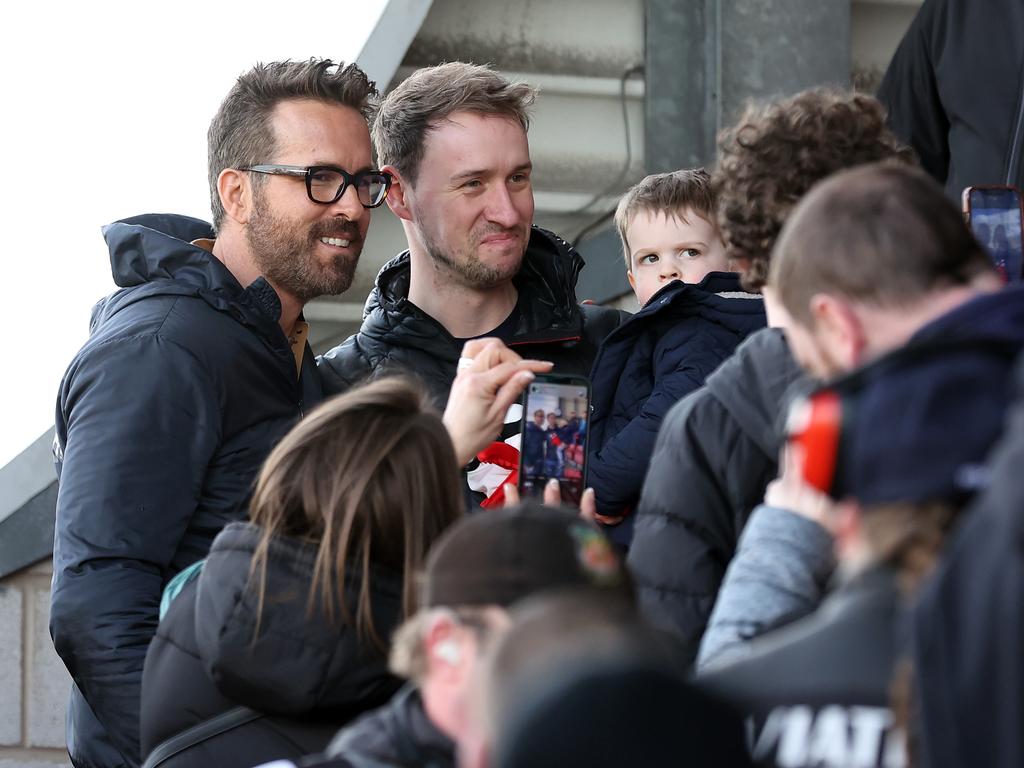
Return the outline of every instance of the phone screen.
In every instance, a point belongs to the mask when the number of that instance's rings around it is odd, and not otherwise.
[[[553,478],[559,481],[562,502],[577,507],[585,485],[587,419],[589,412],[589,383],[582,377],[538,376],[526,389],[524,400],[519,483],[522,497],[541,497],[546,483]]]
[[[986,250],[997,268],[1009,282],[1021,283],[1024,258],[1022,250],[1022,224],[1019,192],[1012,188],[982,188],[970,190],[970,226],[976,238]]]

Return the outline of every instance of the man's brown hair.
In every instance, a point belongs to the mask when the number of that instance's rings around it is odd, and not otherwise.
[[[270,454],[258,478],[250,509],[250,519],[262,532],[251,563],[260,614],[264,610],[267,562],[274,539],[284,536],[305,540],[318,546],[308,598],[311,612],[318,601],[326,617],[354,626],[360,638],[384,651],[387,644],[375,627],[371,581],[385,572],[401,575],[403,616],[410,616],[416,607],[416,575],[423,565],[430,546],[449,525],[460,517],[464,504],[460,490],[458,464],[447,432],[423,387],[399,378],[387,378],[362,386],[325,402],[299,422]],[[348,595],[357,595],[354,612]]]
[[[849,299],[882,307],[895,307],[912,302],[937,289],[970,284],[985,273],[995,274],[994,267],[966,226],[957,208],[946,198],[940,186],[920,170],[886,161],[842,172],[816,186],[794,210],[775,245],[768,279],[791,318],[804,325],[813,325],[810,304],[815,293],[837,293]]]
[[[632,219],[639,213],[659,214],[677,219],[688,224],[683,214],[688,210],[706,219],[715,226],[716,203],[709,174],[702,168],[698,168],[649,175],[628,190],[619,202],[614,216],[615,225],[622,243],[627,270],[632,269],[628,231]]]
[[[529,129],[529,110],[536,98],[536,89],[524,83],[513,83],[488,67],[459,62],[452,62],[417,70],[386,96],[373,125],[372,136],[380,164],[395,167],[408,184],[415,184],[428,135],[441,122],[457,112],[466,111],[481,114],[504,116],[517,121],[525,131]]]
[[[277,104],[287,100],[308,99],[350,107],[361,113],[369,122],[375,113],[377,92],[375,85],[356,64],[335,63],[329,59],[312,58],[307,61],[284,61],[258,64],[251,70],[240,76],[222,103],[208,130],[208,172],[214,228],[218,230],[225,214],[217,187],[218,177],[223,170],[230,168],[238,169],[273,161],[277,145],[270,119]],[[253,183],[256,187],[263,183],[262,175],[254,174]]]
[[[759,290],[766,282],[771,249],[791,209],[815,183],[839,170],[890,158],[912,164],[915,156],[887,127],[883,107],[873,96],[818,87],[774,103],[748,106],[737,124],[719,134],[719,160],[711,180],[718,199],[718,222],[729,259],[748,260],[749,266],[744,272],[744,285],[750,290]]]

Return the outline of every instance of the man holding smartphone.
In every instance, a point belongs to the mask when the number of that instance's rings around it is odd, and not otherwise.
[[[578,304],[574,284],[584,261],[569,244],[554,234],[532,226],[534,207],[527,129],[535,90],[528,85],[512,83],[487,67],[455,62],[418,70],[386,97],[372,133],[381,168],[395,178],[386,201],[401,220],[409,247],[381,269],[360,331],[318,361],[327,394],[342,391],[361,379],[394,373],[412,373],[424,382],[440,406],[446,402],[464,341],[490,335],[532,358],[552,361],[557,373],[587,375],[601,339],[621,321],[620,311]],[[486,506],[501,505],[501,486],[518,464],[520,409],[512,408],[498,441],[467,467],[467,480],[476,502]]]

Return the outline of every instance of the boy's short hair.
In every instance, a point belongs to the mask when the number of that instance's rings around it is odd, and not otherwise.
[[[683,213],[687,208],[706,219],[717,229],[715,222],[716,200],[709,174],[702,168],[649,175],[627,191],[618,204],[614,218],[617,231],[622,242],[627,270],[631,270],[630,247],[628,241],[628,227],[633,217],[642,212],[660,214],[684,221]]]

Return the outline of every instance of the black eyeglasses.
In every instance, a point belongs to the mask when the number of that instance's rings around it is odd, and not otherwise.
[[[376,170],[371,170],[350,174],[344,170],[333,166],[311,166],[307,167],[273,164],[262,164],[239,169],[264,174],[304,177],[308,196],[311,201],[320,204],[329,205],[340,199],[350,185],[356,188],[358,198],[363,207],[369,209],[376,208],[384,202],[392,181],[390,174]]]

